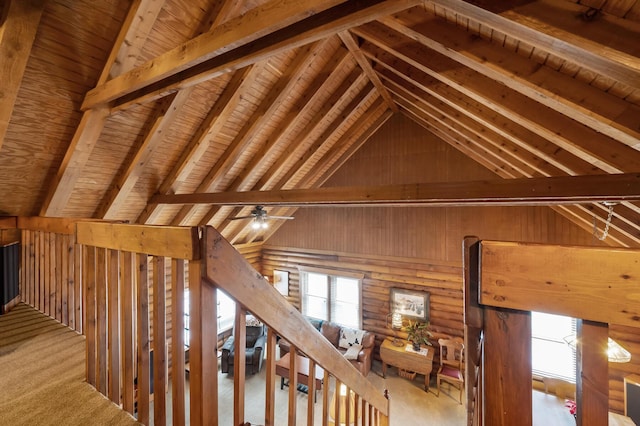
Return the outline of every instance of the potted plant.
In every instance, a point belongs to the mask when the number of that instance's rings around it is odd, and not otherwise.
[[[407,339],[412,343],[414,351],[419,351],[422,344],[431,346],[432,344],[429,339],[433,336],[429,329],[429,323],[425,322],[409,321],[409,324],[404,328],[407,333]]]

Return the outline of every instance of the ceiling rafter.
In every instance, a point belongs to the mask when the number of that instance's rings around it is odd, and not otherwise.
[[[360,70],[354,70],[333,93],[317,113],[312,116],[310,122],[295,137],[294,141],[280,156],[280,157],[258,181],[253,188],[268,189],[274,186],[274,181],[279,175],[279,173],[289,166],[292,158],[312,133],[316,132],[319,127],[322,123],[326,123],[326,118],[332,115],[342,107],[345,103],[349,101],[349,94],[364,82],[365,76]]]
[[[556,145],[582,158],[589,163],[595,164],[602,170],[609,173],[629,172],[640,169],[640,163],[634,159],[637,151],[632,148],[595,131],[524,96],[468,68],[463,68],[456,62],[416,42],[402,34],[379,23],[371,23],[353,30],[354,32],[404,60],[477,101],[485,104],[506,117],[545,138]]]
[[[20,0],[6,0],[0,7],[0,73],[3,77],[0,81],[0,148],[1,150],[13,111],[14,106],[35,38],[36,32],[44,9],[45,1],[41,0],[24,1]]]
[[[242,87],[250,88],[261,71],[262,65],[256,64],[234,72],[225,88],[182,152],[176,164],[165,178],[159,188],[157,193],[167,193],[176,192],[181,184],[185,180],[208,149],[210,140],[221,128],[234,111],[243,93]],[[157,205],[149,202],[136,221],[144,224],[153,223],[160,212]]]
[[[105,103],[138,103],[152,100],[176,90],[194,85],[228,72],[252,64],[283,52],[290,50],[375,19],[381,16],[411,7],[422,2],[418,0],[374,0],[364,1],[324,0],[320,2],[313,0],[271,0],[238,17],[230,19],[207,33],[195,38],[132,70],[89,91],[82,105],[82,109],[90,109]]]
[[[490,140],[490,136],[479,131],[475,132],[472,126],[476,123],[472,123],[468,126],[464,124],[454,115],[450,115],[442,110],[446,105],[440,106],[436,106],[429,102],[428,96],[422,95],[417,87],[406,84],[403,85],[389,80],[390,90],[397,96],[421,111],[424,114],[449,129],[449,132],[458,135],[468,142],[466,143],[483,149],[486,155],[498,159],[506,160],[511,166],[516,174],[511,175],[510,177],[523,176],[530,177],[534,176],[534,171],[518,159],[512,157],[511,153],[506,151],[503,147],[497,146]],[[414,91],[410,91],[413,87]]]
[[[362,107],[370,99],[378,95],[372,84],[368,82],[355,98],[350,101],[344,109],[342,115],[332,122],[329,125],[312,143],[293,165],[289,165],[289,170],[274,185],[270,186],[265,185],[261,188],[266,189],[273,187],[276,188],[285,189],[295,178],[304,172],[304,167],[310,162],[312,162],[314,157],[319,157],[318,150],[324,146],[327,146],[334,139],[334,135],[340,128],[349,127],[348,120],[351,117],[358,112],[358,107]],[[220,226],[220,232],[223,232],[230,223],[226,222]],[[201,221],[201,225],[207,224]]]
[[[225,190],[230,191],[242,191],[252,189],[253,182],[259,179],[258,172],[266,162],[275,163],[278,158],[274,158],[276,149],[286,142],[284,136],[289,133],[302,116],[306,115],[313,105],[324,91],[322,89],[326,83],[330,84],[336,77],[337,72],[342,70],[351,60],[345,49],[341,47],[333,54],[320,73],[323,76],[328,74],[327,78],[315,78],[311,84],[304,90],[302,95],[268,136],[266,142],[262,147],[253,157],[244,169]],[[207,211],[201,219],[201,223],[211,223],[221,207],[215,205]],[[226,215],[233,218],[239,214],[240,208],[236,208]],[[354,71],[354,80],[358,72]]]
[[[490,131],[494,132],[517,147],[531,153],[537,160],[537,164],[531,162],[531,166],[537,169],[544,166],[545,161],[567,174],[594,174],[592,165],[555,145],[542,137],[492,110],[485,105],[450,87],[431,76],[419,70],[412,65],[397,57],[374,46],[367,46],[366,53],[372,56],[384,70],[379,71],[384,78],[388,76],[386,70],[418,87],[439,101],[453,108],[459,113],[468,117]],[[571,162],[571,167],[567,166],[567,162]]]
[[[269,91],[256,110],[247,121],[224,152],[213,166],[208,174],[194,192],[207,192],[217,190],[220,179],[226,175],[252,140],[267,121],[272,119],[273,115],[293,88],[302,74],[314,59],[315,55],[325,43],[319,42],[302,47],[291,64],[287,66],[283,74]],[[177,225],[183,224],[185,219],[192,213],[192,209],[185,206],[172,220],[172,224]]]
[[[84,112],[53,180],[48,189],[47,194],[40,210],[40,216],[62,216],[65,205],[68,203],[75,185],[86,165],[104,127],[105,122],[111,111],[105,105],[92,110]],[[151,28],[163,5],[162,1],[148,1],[143,0],[133,2],[125,19],[101,74],[97,84],[104,84],[111,75],[116,72],[126,72],[134,66],[134,58],[137,58],[147,38]],[[130,43],[131,39],[137,42]]]
[[[519,92],[527,97],[615,139],[632,147],[640,144],[640,131],[637,127],[637,118],[640,114],[640,108],[565,74],[557,72],[515,52],[505,49],[497,50],[490,42],[459,31],[452,31],[451,25],[438,18],[432,17],[425,19],[421,16],[404,12],[390,17],[380,18],[380,22],[416,41],[474,70]]]
[[[435,4],[445,8],[454,13],[465,16],[533,46],[539,47],[557,56],[633,87],[640,88],[640,61],[635,57],[631,56],[607,46],[601,45],[573,34],[560,28],[555,28],[522,15],[515,11],[508,11],[501,14],[496,14],[466,2],[451,0],[429,0],[429,3]]]
[[[337,34],[355,59],[360,67],[380,93],[385,100],[392,111],[397,112],[397,108],[391,97],[377,75],[373,70],[369,62],[362,53],[353,35],[348,31],[343,31]]]
[[[377,108],[372,117],[374,120],[370,123],[361,122],[358,128],[351,132],[344,133],[342,138],[350,141],[344,144],[349,146],[338,158],[334,158],[332,167],[327,168],[325,172],[321,172],[321,169],[312,169],[310,172],[313,176],[308,179],[315,181],[315,185],[318,187],[322,186],[345,162],[349,160],[354,153],[395,113],[383,104]],[[281,222],[271,227],[266,234],[262,236],[263,241],[267,240],[274,233],[285,223]],[[284,215],[293,215],[297,209],[283,208],[275,214]],[[234,241],[247,235],[246,226],[244,235],[236,235]],[[249,240],[252,243],[258,236],[255,232]]]

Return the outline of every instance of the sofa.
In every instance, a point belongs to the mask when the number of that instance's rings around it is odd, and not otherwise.
[[[310,323],[335,347],[365,376],[368,374],[371,368],[375,338],[373,333],[362,330],[356,330],[345,327],[332,322],[307,318]],[[290,351],[290,343],[284,339],[280,338],[278,344],[281,357]]]
[[[264,324],[254,318],[248,316],[246,326],[246,342],[245,357],[246,373],[253,374],[260,372],[263,363],[264,355],[264,349],[266,341],[266,333]],[[223,345],[221,352],[221,373],[229,373],[233,368],[235,351],[234,336],[230,336]]]

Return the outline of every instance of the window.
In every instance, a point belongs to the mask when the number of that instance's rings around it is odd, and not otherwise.
[[[236,302],[219,289],[217,291],[217,313],[218,317],[217,325],[218,333],[225,331],[233,327],[235,316],[235,308]],[[185,288],[184,311],[184,331],[185,347],[188,348],[190,344],[190,303],[189,290]]]
[[[308,271],[300,271],[301,283],[301,295],[302,313],[309,317],[330,321],[356,329],[362,329],[361,298],[361,279],[357,277],[340,276]]]
[[[550,314],[536,312],[532,312],[531,318],[532,330],[532,369],[534,375],[559,378],[575,384],[576,378],[576,365],[575,352],[563,338],[567,336],[576,336],[576,320],[573,318]]]

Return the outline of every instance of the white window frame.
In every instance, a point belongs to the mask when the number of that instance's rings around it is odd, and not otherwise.
[[[327,303],[325,318],[315,318],[338,323],[341,325],[358,329],[363,329],[362,298],[362,281],[365,275],[346,271],[340,271],[306,267],[299,267],[300,287],[300,300],[301,312],[306,315],[307,307],[305,303],[307,291],[308,273],[324,275],[327,280],[327,293],[326,297]],[[358,295],[357,306],[358,312],[357,324],[342,324],[336,321],[333,317],[333,313],[336,302],[336,292],[337,282],[339,278],[356,280],[358,287]]]
[[[218,315],[217,319],[217,332],[220,333],[230,330],[234,325],[236,304],[234,300],[227,296],[224,292],[217,288],[217,311]],[[185,348],[189,348],[190,344],[190,298],[189,289],[185,289],[184,304],[184,342]],[[221,303],[231,303],[224,311],[230,310],[232,309],[232,313],[224,317],[221,313],[223,310],[221,307]]]

